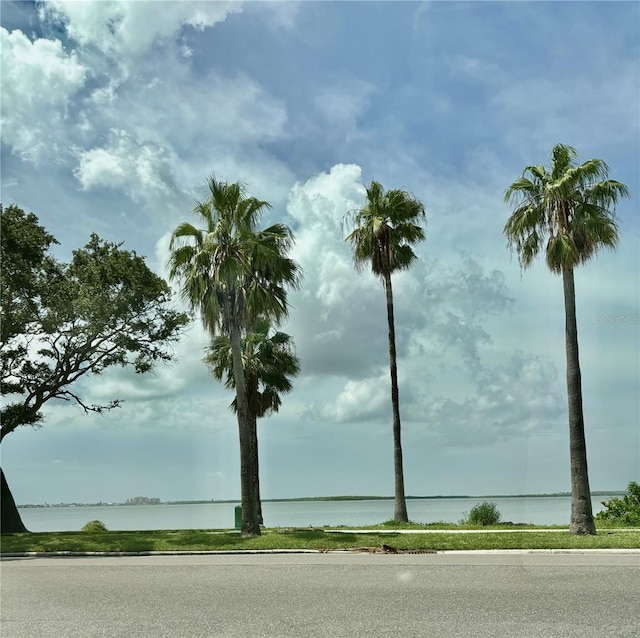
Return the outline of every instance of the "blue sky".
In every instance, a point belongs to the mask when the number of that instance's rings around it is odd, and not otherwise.
[[[64,260],[94,232],[145,255],[155,271],[165,276],[169,235],[181,221],[189,220],[194,199],[203,197],[207,175],[245,183],[251,194],[274,204],[265,220],[289,223],[298,237],[293,254],[306,272],[302,290],[291,294],[292,316],[283,328],[294,337],[303,370],[280,413],[259,423],[263,497],[393,493],[391,423],[384,295],[378,280],[354,272],[341,223],[345,214],[361,206],[365,187],[374,178],[388,188],[405,187],[427,207],[427,239],[417,250],[420,262],[394,279],[407,494],[419,495],[549,492],[569,490],[562,286],[540,262],[522,275],[501,231],[510,212],[501,196],[527,165],[547,162],[553,144],[574,145],[581,160],[602,157],[633,195],[617,207],[622,237],[618,252],[602,254],[575,274],[588,452],[592,489],[620,489],[640,477],[639,332],[640,6],[629,2],[71,2],[2,2],[2,201],[34,212],[60,242],[56,254]],[[124,407],[105,416],[87,416],[77,407],[48,404],[44,429],[16,431],[2,443],[2,463],[18,502],[121,501],[138,494],[171,500],[239,497],[238,429],[228,406],[233,396],[210,378],[201,360],[207,337],[196,321],[176,350],[178,361],[143,380],[121,369],[81,387],[88,400],[125,399]]]

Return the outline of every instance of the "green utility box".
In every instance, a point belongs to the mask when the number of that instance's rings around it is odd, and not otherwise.
[[[234,510],[235,524],[235,529],[239,531],[242,527],[242,506],[235,506]]]

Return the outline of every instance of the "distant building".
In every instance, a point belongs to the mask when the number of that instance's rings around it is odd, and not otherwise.
[[[136,496],[126,500],[125,505],[141,505],[160,504],[161,502],[159,498],[153,497],[140,496]]]

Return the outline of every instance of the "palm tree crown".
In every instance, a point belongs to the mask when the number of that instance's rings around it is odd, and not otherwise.
[[[601,248],[615,249],[618,243],[618,228],[612,208],[620,197],[629,197],[629,191],[624,184],[608,179],[609,167],[602,159],[591,159],[578,166],[576,149],[559,143],[553,148],[550,168],[540,165],[526,167],[522,175],[505,192],[505,202],[517,205],[504,228],[511,249],[517,251],[522,268],[528,268],[544,246],[547,265],[552,272],[560,274],[564,268],[572,268],[591,259]]]
[[[239,183],[225,183],[210,177],[208,181],[210,199],[195,204],[194,211],[206,227],[201,229],[188,222],[181,223],[173,233],[170,244],[171,254],[169,262],[170,279],[182,279],[182,296],[193,310],[199,309],[205,328],[214,334],[220,329],[228,333],[232,322],[239,329],[243,329],[262,313],[280,322],[287,314],[286,286],[298,287],[300,278],[298,265],[285,255],[293,243],[293,233],[284,224],[275,224],[264,230],[257,230],[257,224],[263,212],[270,207],[268,203],[246,195],[244,187]]]
[[[403,190],[397,189],[385,191],[378,182],[372,181],[367,190],[367,198],[365,206],[354,215],[354,229],[346,238],[354,250],[354,263],[360,271],[370,264],[373,274],[383,277],[395,271],[408,269],[417,258],[410,246],[425,239],[425,231],[418,223],[426,223],[425,209],[422,203]]]

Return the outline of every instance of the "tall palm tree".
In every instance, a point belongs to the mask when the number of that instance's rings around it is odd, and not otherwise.
[[[242,184],[218,181],[213,176],[208,179],[209,199],[196,203],[194,210],[204,230],[185,221],[172,233],[169,263],[170,279],[180,279],[182,295],[193,311],[198,310],[204,326],[212,336],[222,332],[230,339],[237,399],[237,415],[240,443],[241,473],[242,533],[246,535],[260,535],[260,530],[252,477],[252,436],[242,359],[241,336],[259,316],[266,316],[278,322],[288,314],[286,286],[299,286],[299,267],[286,255],[293,242],[293,234],[287,226],[278,223],[264,230],[258,230],[257,223],[262,213],[270,207],[268,203],[248,196]]]
[[[523,174],[505,192],[504,201],[516,206],[504,228],[510,249],[517,252],[522,269],[528,268],[540,251],[544,250],[548,267],[553,274],[562,274],[565,306],[565,333],[572,498],[570,531],[574,534],[595,534],[588,474],[575,303],[574,268],[588,261],[602,248],[614,250],[618,243],[618,229],[614,209],[619,198],[629,196],[628,188],[624,184],[608,179],[609,167],[602,159],[592,159],[578,165],[576,149],[559,143],[552,150],[550,167],[539,165],[525,167]]]
[[[281,394],[290,392],[292,388],[292,379],[300,373],[300,362],[293,349],[293,341],[289,334],[278,331],[273,332],[271,322],[263,317],[257,321],[255,325],[242,341],[242,351],[246,393],[252,430],[254,482],[259,521],[263,523],[260,494],[257,419],[279,411],[281,403]],[[231,348],[229,338],[220,334],[212,340],[204,360],[214,377],[219,381],[225,380],[225,386],[230,389],[235,389],[235,383]],[[237,398],[235,398],[230,407],[237,412]]]
[[[388,326],[391,391],[393,414],[394,462],[395,493],[394,520],[400,522],[408,522],[404,485],[396,353],[393,296],[391,274],[397,271],[408,269],[417,258],[411,246],[425,239],[425,232],[420,223],[426,224],[425,208],[422,203],[407,192],[399,189],[385,191],[379,183],[372,181],[367,190],[366,202],[362,209],[356,212],[353,219],[354,230],[345,238],[353,247],[355,267],[361,271],[369,264],[374,275],[379,276],[382,280],[386,294]]]

